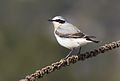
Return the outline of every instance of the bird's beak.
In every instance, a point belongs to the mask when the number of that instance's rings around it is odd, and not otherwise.
[[[48,19],[48,21],[52,22],[53,20],[52,19]]]

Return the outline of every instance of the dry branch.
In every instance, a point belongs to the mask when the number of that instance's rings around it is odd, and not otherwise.
[[[53,63],[49,66],[47,66],[43,68],[40,70],[38,70],[34,73],[25,77],[26,78],[18,81],[35,81],[35,79],[40,78],[41,78],[46,74],[48,74],[56,70],[58,70],[62,68],[62,67],[69,66],[71,64],[73,64],[79,61],[82,61],[89,58],[94,57],[99,54],[103,53],[110,50],[120,47],[120,39],[119,41],[113,42],[109,44],[105,44],[105,45],[100,47],[97,49],[95,49],[89,52],[85,52],[84,54],[72,55],[74,56],[69,57],[66,59],[61,59],[59,62]]]

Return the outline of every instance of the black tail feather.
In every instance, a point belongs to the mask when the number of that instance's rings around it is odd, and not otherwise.
[[[100,41],[89,38],[85,39],[91,41],[95,43],[99,43]]]
[[[93,38],[97,38],[94,36],[89,36],[87,35],[85,36],[86,40],[91,41],[95,43],[99,43],[100,41],[92,39]]]

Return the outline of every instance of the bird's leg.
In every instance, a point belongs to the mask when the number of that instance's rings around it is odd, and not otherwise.
[[[81,48],[80,46],[78,54],[82,53],[81,52]]]
[[[71,50],[67,56],[64,58],[66,59],[70,56],[74,49],[75,48],[71,49]]]

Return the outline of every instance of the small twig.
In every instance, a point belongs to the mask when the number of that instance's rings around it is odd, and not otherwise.
[[[40,78],[41,78],[46,74],[53,72],[53,71],[61,69],[62,67],[69,66],[71,64],[73,64],[77,62],[78,61],[82,61],[89,58],[94,57],[99,54],[103,53],[110,50],[120,47],[120,39],[119,41],[113,42],[109,44],[105,44],[105,45],[98,48],[99,49],[94,49],[93,51],[87,52],[83,54],[74,55],[70,57],[69,57],[66,59],[61,59],[59,62],[53,63],[49,66],[47,66],[43,68],[40,70],[38,70],[34,73],[25,77],[26,78],[18,81],[35,81],[35,79]]]

